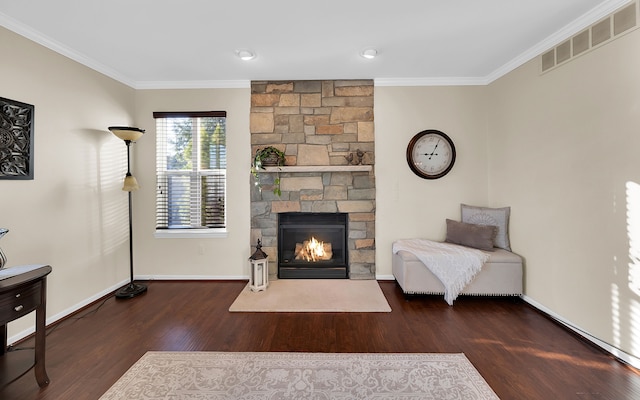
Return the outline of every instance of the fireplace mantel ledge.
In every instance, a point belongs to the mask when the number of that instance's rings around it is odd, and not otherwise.
[[[266,169],[259,171],[263,173],[287,172],[291,173],[314,172],[367,172],[372,171],[372,165],[332,165],[326,166],[296,166],[264,167]]]

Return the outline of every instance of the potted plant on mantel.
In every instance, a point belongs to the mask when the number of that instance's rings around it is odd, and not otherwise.
[[[254,157],[251,170],[256,180],[256,185],[261,186],[259,176],[259,170],[263,170],[270,166],[284,166],[285,158],[285,153],[273,146],[269,146],[262,149],[258,149]],[[281,195],[279,172],[274,181],[273,193],[279,196]]]

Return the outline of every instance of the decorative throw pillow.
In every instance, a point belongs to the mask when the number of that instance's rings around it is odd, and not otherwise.
[[[489,251],[494,250],[494,240],[497,230],[495,226],[478,225],[460,222],[447,219],[446,220],[447,229],[445,242],[447,242]]]
[[[510,207],[496,208],[479,207],[461,204],[461,218],[462,222],[483,225],[497,226],[497,233],[494,242],[494,246],[511,252],[508,228],[510,213]]]

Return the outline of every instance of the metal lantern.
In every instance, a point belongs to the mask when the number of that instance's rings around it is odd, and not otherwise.
[[[255,252],[249,259],[251,266],[249,289],[255,292],[258,291],[266,290],[268,283],[268,264],[267,259],[268,255],[264,253],[261,249],[262,248],[260,239],[258,239]]]

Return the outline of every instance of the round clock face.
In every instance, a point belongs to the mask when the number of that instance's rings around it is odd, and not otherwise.
[[[406,155],[409,166],[414,173],[420,177],[426,179],[435,179],[440,178],[447,174],[452,168],[456,157],[455,147],[452,141],[447,135],[440,131],[436,130],[425,130],[415,135],[408,144]]]

